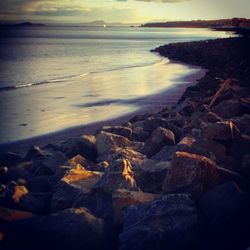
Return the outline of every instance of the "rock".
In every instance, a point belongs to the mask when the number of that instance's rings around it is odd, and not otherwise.
[[[227,119],[235,116],[240,116],[242,112],[241,106],[239,101],[234,99],[229,99],[231,100],[226,100],[221,102],[217,105],[212,108],[212,111],[223,118]]]
[[[245,176],[249,179],[250,179],[250,154],[246,154],[243,159],[242,162],[241,167],[241,171],[244,175]]]
[[[137,191],[138,189],[136,182],[134,178],[133,168],[128,160],[124,159],[125,160],[118,160],[113,162],[110,166],[104,173],[102,177],[98,182],[95,187],[96,189],[101,190],[105,193],[112,194],[115,190],[120,189],[127,189],[133,191]]]
[[[250,136],[244,135],[243,135],[240,137],[235,139],[231,145],[230,146],[229,150],[229,154],[239,161],[241,162],[242,160],[246,154],[249,154],[250,142]]]
[[[124,137],[117,135],[101,131],[97,136],[96,145],[97,151],[99,156],[110,154],[116,151],[120,148],[121,149],[127,148],[132,148],[137,151],[141,151],[142,145],[143,144],[139,143],[133,142]]]
[[[212,140],[204,139],[199,139],[201,140],[196,140],[192,146],[194,147],[201,148],[208,151],[213,153],[215,156],[217,161],[218,160],[219,160],[226,156],[226,148],[221,144]]]
[[[16,220],[30,218],[34,216],[33,214],[28,212],[16,210],[8,209],[10,208],[0,207],[0,218],[5,221],[9,222],[16,221]]]
[[[173,195],[169,195],[157,200],[143,204],[131,206],[126,210],[124,218],[124,225],[123,230],[119,237],[120,241],[120,250],[132,250],[153,249],[157,250],[170,249],[196,249],[195,244],[197,225],[197,215],[195,205],[194,203],[187,194],[175,194]]]
[[[174,110],[184,116],[190,116],[195,110],[198,106],[198,102],[191,98],[186,98],[185,100],[176,106]]]
[[[36,147],[30,149],[26,156],[26,160],[32,161],[32,167],[29,169],[32,174],[41,176],[42,175],[52,175],[56,172],[57,168],[65,163],[68,159],[65,155],[65,154],[59,151],[46,151]]]
[[[216,122],[218,123],[208,124],[207,126],[203,131],[204,137],[207,139],[225,142],[231,141],[235,139],[235,138],[239,138],[240,134],[240,132],[236,126],[231,122]]]
[[[226,182],[232,181],[236,183],[242,188],[248,188],[250,187],[250,183],[248,182],[246,178],[245,178],[241,175],[240,174],[235,172],[221,167],[217,167],[217,170],[219,175],[220,183],[222,184]]]
[[[132,136],[132,140],[139,141],[139,142],[143,142],[148,138],[150,134],[148,132],[144,131],[142,127],[134,127],[133,129]]]
[[[228,182],[224,184],[219,186],[202,196],[199,202],[199,207],[203,215],[204,219],[205,236],[203,240],[205,246],[201,246],[202,249],[244,249],[247,244],[249,244],[249,236],[247,230],[250,220],[249,212],[250,206],[250,198],[249,194],[243,193],[237,185],[233,182]]]
[[[70,158],[71,158],[77,155],[80,155],[93,162],[95,162],[95,161],[97,154],[95,146],[96,140],[95,136],[91,135],[83,135],[83,136],[76,138],[72,138],[64,142],[61,146],[61,150]]]
[[[170,168],[170,162],[166,161],[146,160],[141,160],[133,164],[134,168],[134,173],[136,181],[139,187],[143,192],[152,193],[154,194],[161,193],[162,187],[163,182],[166,175]]]
[[[233,157],[231,156],[225,156],[223,157],[217,161],[217,165],[223,168],[233,171],[239,172],[240,170],[240,162]]]
[[[249,128],[250,120],[250,114],[244,114],[244,115],[240,117],[236,117],[232,118],[233,123],[238,127],[241,133],[241,134],[245,134],[249,136],[250,136],[250,126]]]
[[[103,174],[99,172],[89,171],[85,169],[80,165],[78,165],[74,168],[70,169],[60,181],[58,184],[54,194],[51,201],[51,211],[55,212],[56,211],[61,210],[72,207],[73,202],[82,194],[91,194],[92,189],[99,180]]]
[[[90,163],[86,158],[80,155],[77,155],[67,161],[64,165],[67,166],[69,166],[73,168],[77,166],[79,164],[85,167],[89,165]]]
[[[163,146],[168,145],[170,146],[175,145],[175,137],[172,131],[169,130],[161,127],[158,127],[158,128],[154,130],[148,139],[146,140],[143,151],[148,157],[150,157],[158,152]]]
[[[9,168],[6,174],[5,175],[6,181],[12,180],[16,181],[20,178],[27,179],[33,176],[30,170],[31,170],[33,163],[34,162],[24,162],[19,164],[14,167]]]
[[[73,209],[65,210],[50,216],[38,216],[16,221],[12,223],[12,229],[13,233],[7,243],[6,243],[9,249],[15,249],[20,246],[24,249],[30,250],[33,249],[46,249],[50,250],[55,249],[69,249],[76,250],[85,249],[89,250],[100,249],[105,249],[106,242],[105,241],[105,226],[103,220],[95,217],[85,208],[77,208]]]
[[[106,161],[102,161],[102,162],[96,164],[89,167],[88,166],[88,170],[93,171],[103,172],[108,168],[110,164]]]
[[[13,152],[5,152],[7,153],[3,153],[0,158],[0,166],[6,166],[11,167],[16,165],[24,161],[24,159],[19,155]]]
[[[104,126],[106,127],[102,127],[102,131],[118,135],[125,137],[128,139],[131,139],[132,133],[132,129],[128,127],[120,126],[116,126],[112,127]]]
[[[51,192],[53,188],[52,183],[52,178],[51,178],[47,176],[35,176],[28,179],[27,178],[27,183],[26,185],[29,191],[32,192]]]
[[[123,212],[124,210],[132,205],[146,203],[146,202],[150,202],[160,197],[159,195],[141,192],[142,191],[131,191],[124,189],[119,189],[114,192],[112,196],[113,204],[115,215],[115,223],[118,224],[122,224],[123,220]]]
[[[186,152],[176,152],[171,164],[171,168],[164,181],[163,186],[163,193],[190,193],[195,198],[199,197],[205,192],[209,190],[215,186],[218,182],[218,175],[215,162],[203,156],[195,154],[191,154]]]

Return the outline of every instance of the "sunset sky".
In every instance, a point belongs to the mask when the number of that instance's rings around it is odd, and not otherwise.
[[[48,22],[62,22],[75,23],[88,22],[98,20],[103,20],[107,22],[113,22],[134,23],[132,22],[142,23],[150,21],[187,20],[202,19],[214,19],[240,17],[250,18],[250,0],[0,0],[0,12],[1,20],[11,20],[24,21],[28,20]]]

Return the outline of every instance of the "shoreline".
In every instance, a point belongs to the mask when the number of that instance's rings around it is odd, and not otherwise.
[[[23,155],[29,150],[29,148],[35,145],[38,146],[43,146],[50,143],[57,144],[70,138],[80,136],[84,134],[94,134],[104,126],[111,126],[120,125],[126,122],[133,117],[137,115],[144,115],[150,113],[155,113],[159,112],[162,108],[169,107],[176,105],[178,101],[188,87],[194,85],[205,76],[207,70],[200,67],[196,65],[192,65],[176,60],[169,60],[169,63],[174,63],[190,67],[199,69],[199,72],[180,77],[178,81],[188,82],[187,83],[175,85],[169,88],[162,92],[145,97],[145,99],[150,99],[154,105],[153,107],[144,106],[135,111],[123,116],[117,117],[110,119],[92,123],[70,127],[65,129],[56,131],[51,133],[40,135],[33,137],[4,143],[0,144],[0,154],[7,152],[14,152]],[[169,100],[165,103],[160,106],[156,104],[160,99],[160,104],[166,97],[170,97],[171,95],[171,100]]]

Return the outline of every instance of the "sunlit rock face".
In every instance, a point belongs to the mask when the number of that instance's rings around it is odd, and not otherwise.
[[[153,249],[159,250],[170,249],[195,249],[195,242],[198,217],[194,202],[190,198],[189,194],[172,194],[163,197],[162,199],[158,199],[154,201],[143,204],[135,205],[128,208],[125,213],[123,230],[119,238],[120,240],[120,250],[130,250]]]
[[[207,191],[212,188],[218,184],[218,175],[216,165],[213,161],[203,156],[195,154],[191,154],[186,152],[176,152],[171,164],[171,168],[169,172],[166,176],[163,186],[163,193],[179,193],[184,192],[192,194],[196,198],[200,197],[202,193]]]
[[[66,172],[64,176],[59,182],[56,189],[51,201],[51,210],[56,211],[71,207],[76,198],[81,194],[90,194],[92,189],[102,176],[102,173],[87,170],[79,164],[73,168]]]

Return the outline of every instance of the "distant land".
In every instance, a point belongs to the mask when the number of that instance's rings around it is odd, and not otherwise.
[[[246,28],[250,28],[250,19],[242,18],[231,18],[233,19],[229,19],[209,20],[202,20],[182,21],[178,21],[158,22],[152,22],[140,25],[142,26],[140,27],[165,27],[172,28],[170,27],[177,28],[175,27],[190,28],[213,28],[217,29],[221,28],[225,29]]]

